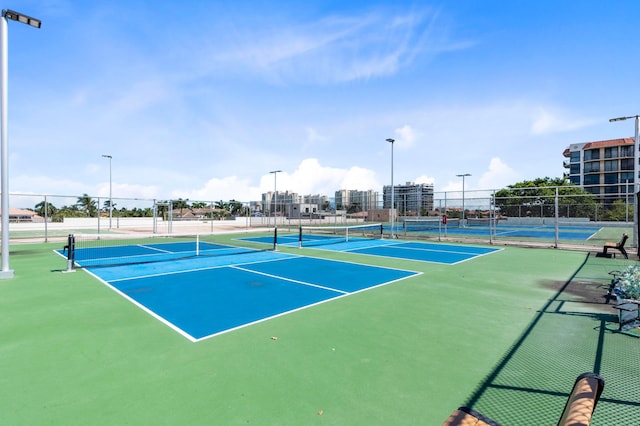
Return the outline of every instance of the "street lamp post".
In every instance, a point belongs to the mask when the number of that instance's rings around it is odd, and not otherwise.
[[[6,279],[13,278],[14,272],[9,267],[9,193],[8,170],[8,132],[7,128],[8,106],[8,19],[14,20],[31,26],[37,28],[41,28],[41,21],[39,20],[9,9],[3,10],[0,22],[0,98],[0,116],[0,154],[1,158],[0,173],[0,206],[2,238],[1,247],[1,261],[2,265],[0,273],[0,279]]]
[[[462,177],[462,207],[461,222],[461,226],[464,227],[465,225],[465,177],[471,176],[471,174],[465,173],[466,174],[461,174],[455,175],[458,177]]]
[[[102,157],[107,158],[108,158],[109,162],[109,228],[111,231],[112,227],[112,212],[113,208],[112,197],[112,156],[110,155],[102,155]]]
[[[274,170],[276,171],[271,171],[268,173],[274,174],[274,228],[278,227],[277,226],[277,218],[275,212],[276,214],[277,208],[277,180],[276,182],[277,177],[277,173],[279,173],[283,171],[281,170]]]
[[[395,208],[394,203],[394,178],[393,180],[394,175],[393,168],[394,170],[393,149],[395,140],[391,138],[387,138],[386,141],[391,143],[391,215],[390,219],[391,221],[391,225],[390,234],[391,238],[395,238],[394,229],[394,212]]]
[[[633,202],[634,209],[633,216],[633,246],[638,249],[638,197],[639,188],[638,181],[640,158],[640,123],[639,119],[640,115],[634,115],[636,116],[619,117],[610,119],[609,122],[623,121],[628,119],[635,118],[634,154],[633,179],[633,195],[634,193]]]

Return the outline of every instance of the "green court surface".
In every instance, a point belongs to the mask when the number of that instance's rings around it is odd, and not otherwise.
[[[615,314],[604,298],[610,270],[623,268],[634,260],[597,258],[582,251],[511,247],[455,265],[437,264],[319,250],[281,247],[279,251],[422,272],[410,278],[271,319],[195,343],[188,340],[82,270],[65,274],[66,262],[52,251],[62,246],[58,244],[11,245],[11,267],[16,272],[13,279],[0,282],[0,409],[4,424],[19,425],[186,424],[257,425],[440,425],[457,406],[467,405],[505,425],[556,425],[576,376],[589,370],[601,374],[606,384],[591,425],[640,424],[640,395],[637,391],[639,338],[612,332],[605,327],[615,325]],[[221,236],[221,242],[232,242],[236,236]]]

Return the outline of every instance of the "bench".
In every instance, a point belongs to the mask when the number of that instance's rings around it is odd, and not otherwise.
[[[443,424],[443,426],[500,426],[500,424],[478,412],[468,407],[460,407],[452,413],[449,417]]]
[[[628,234],[624,233],[620,241],[616,243],[614,242],[606,242],[603,247],[603,250],[601,254],[604,257],[610,257],[608,250],[612,249],[617,250],[628,260],[628,255],[624,247],[628,239]]]
[[[604,381],[602,377],[594,373],[584,373],[577,377],[572,390],[567,401],[563,412],[557,426],[583,425],[587,426],[590,424],[592,416],[604,387]]]
[[[594,411],[602,393],[604,386],[604,380],[598,374],[592,373],[583,373],[576,378],[571,392],[569,395],[561,416],[558,422],[558,426],[589,426]],[[460,407],[452,413],[449,417],[443,424],[443,426],[501,426],[497,422],[478,412],[468,407]]]

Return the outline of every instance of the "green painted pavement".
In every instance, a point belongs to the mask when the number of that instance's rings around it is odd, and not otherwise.
[[[583,266],[587,253],[544,249],[505,248],[499,252],[453,266],[281,247],[282,251],[419,271],[422,275],[294,313],[194,344],[124,299],[85,272],[62,273],[67,263],[51,251],[62,244],[11,246],[11,264],[16,278],[0,282],[0,408],[4,423],[16,425],[132,424],[389,425],[440,425],[453,410],[466,402],[505,425],[518,424],[533,410],[544,420],[535,424],[555,424],[577,373],[599,368],[607,383],[593,423],[603,425],[632,409],[638,412],[638,395],[629,391],[630,378],[639,376],[637,363],[624,363],[637,351],[640,339],[601,331],[597,328],[606,317],[604,307],[572,301],[554,283],[597,286],[606,280],[608,267],[630,263],[606,258]],[[588,315],[561,314],[564,310],[570,313],[586,311]],[[586,278],[574,284],[580,273]],[[232,235],[220,239],[231,242]]]

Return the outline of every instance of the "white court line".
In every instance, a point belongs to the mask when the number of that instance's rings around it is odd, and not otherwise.
[[[151,274],[109,280],[109,282],[118,282],[138,279],[154,277],[166,275],[175,275],[179,274],[224,268],[234,266],[229,264],[222,264],[224,265],[204,266],[206,267],[195,268],[173,271],[167,271]],[[248,265],[286,260],[296,257],[303,257],[300,255],[290,254],[286,253],[288,257],[284,257],[277,259],[271,259],[257,260],[249,262],[236,263],[235,265]],[[115,267],[126,266],[130,266],[130,265],[123,264]]]
[[[236,266],[237,265],[231,265],[230,268],[252,273],[265,276],[276,279],[290,282],[307,286],[314,287],[331,291],[343,294],[351,294],[348,292],[329,287],[319,285],[292,279],[280,276],[252,270]]]

